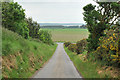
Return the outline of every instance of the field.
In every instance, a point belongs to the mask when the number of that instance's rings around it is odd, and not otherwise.
[[[55,41],[61,42],[68,41],[75,42],[84,38],[87,38],[89,33],[87,29],[46,29],[48,28],[42,30],[46,30],[50,31],[50,32],[52,35],[52,40]]]

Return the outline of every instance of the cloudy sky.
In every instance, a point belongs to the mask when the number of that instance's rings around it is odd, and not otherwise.
[[[26,16],[28,17],[32,17],[33,19],[34,20],[40,23],[85,23],[83,19],[83,7],[88,4],[91,3],[95,5],[97,4],[92,0],[14,0],[14,1],[19,3],[25,10]]]

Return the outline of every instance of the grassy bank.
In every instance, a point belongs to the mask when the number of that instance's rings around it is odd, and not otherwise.
[[[48,45],[41,42],[40,41],[31,39],[27,40],[23,38],[17,34],[13,32],[3,28],[2,31],[2,60],[3,58],[2,63],[2,68],[3,66],[2,72],[2,76],[8,78],[6,77],[15,78],[21,78],[19,77],[24,78],[31,77],[34,73],[36,70],[40,69],[45,62],[52,56],[55,50],[57,45],[56,44],[54,45]]]
[[[83,78],[114,78],[115,80],[119,80],[120,78],[120,72],[119,74],[120,69],[112,66],[102,66],[102,62],[98,61],[96,61],[94,62],[86,58],[87,51],[86,51],[81,54],[77,55],[76,53],[72,52],[65,47],[64,46],[65,50],[69,56],[71,60],[72,60],[77,69],[80,73]]]
[[[77,54],[70,51],[66,48],[65,49],[65,50],[69,56],[70,58],[73,62],[77,69],[80,73],[83,78],[105,78],[103,77],[107,78],[107,77],[105,73],[102,73],[102,75],[99,74],[97,70],[99,68],[99,64],[91,62],[87,60],[84,60],[85,55],[84,57],[84,55],[87,53],[85,51],[83,54],[79,55],[77,55]]]
[[[49,29],[45,28],[45,29],[43,27],[43,30],[46,30],[50,31],[52,35],[52,40],[55,41],[59,42],[63,42],[67,41],[74,42],[78,41],[84,38],[87,38],[89,33],[88,34],[88,30],[86,29],[78,29],[80,28],[76,29]]]

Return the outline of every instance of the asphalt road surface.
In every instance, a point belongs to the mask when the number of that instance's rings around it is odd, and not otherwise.
[[[57,49],[56,50],[54,54],[47,64],[45,64],[43,68],[39,71],[38,72],[34,77],[35,78],[82,78],[79,74],[72,62],[65,51],[63,45],[63,43],[58,43]]]

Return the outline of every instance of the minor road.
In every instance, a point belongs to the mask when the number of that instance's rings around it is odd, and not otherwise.
[[[47,64],[39,71],[38,72],[34,77],[35,78],[81,78],[81,76],[80,76],[72,62],[65,51],[63,45],[63,43],[58,43],[58,46],[54,54]]]

